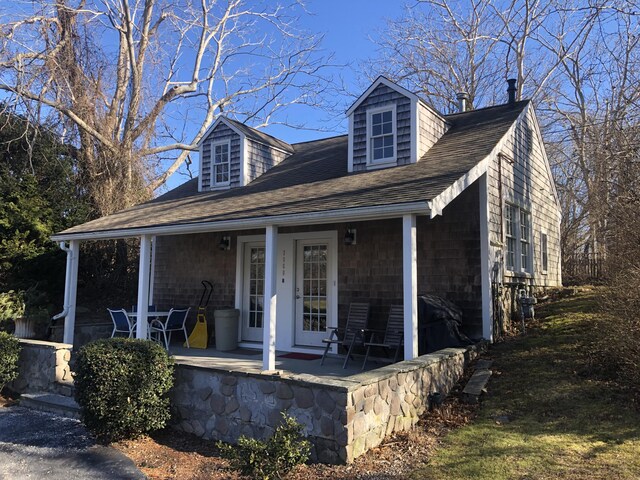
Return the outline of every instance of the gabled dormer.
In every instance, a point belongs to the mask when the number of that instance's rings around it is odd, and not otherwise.
[[[446,120],[435,110],[413,93],[380,75],[346,112],[349,122],[348,172],[376,169],[416,163],[437,141],[446,131],[448,127]]]
[[[227,117],[220,116],[206,132],[199,144],[200,162],[199,191],[215,190],[232,188],[246,185],[293,153],[293,147],[287,143]]]

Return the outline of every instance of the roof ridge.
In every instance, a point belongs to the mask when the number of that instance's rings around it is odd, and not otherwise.
[[[466,112],[456,112],[449,114],[444,115],[445,118],[455,116],[469,114],[480,111],[496,108],[509,106],[509,103],[503,103],[505,104],[492,105],[479,108],[465,111]],[[517,105],[531,102],[531,98],[526,98],[528,99],[523,99],[516,102],[512,105]]]
[[[309,140],[297,142],[290,144],[293,146],[322,141],[336,138],[341,137],[348,137],[348,133],[342,133],[344,134],[339,134],[327,137],[325,137],[313,140]]]

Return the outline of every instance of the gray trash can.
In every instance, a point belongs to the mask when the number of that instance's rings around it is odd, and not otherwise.
[[[239,309],[220,309],[214,311],[215,329],[215,340],[216,350],[225,351],[235,350],[238,345],[238,333]]]

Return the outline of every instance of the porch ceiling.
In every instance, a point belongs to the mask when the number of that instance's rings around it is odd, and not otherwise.
[[[53,236],[53,240],[121,238],[143,234],[171,234],[221,230],[253,228],[270,224],[284,225],[318,223],[398,216],[409,213],[429,214],[432,201],[489,155],[529,102],[523,101],[514,106],[504,105],[482,109],[446,117],[453,127],[415,164],[374,171],[347,173],[347,135],[293,145],[295,153],[247,186],[221,191],[197,193],[197,178],[154,200],[66,230]]]

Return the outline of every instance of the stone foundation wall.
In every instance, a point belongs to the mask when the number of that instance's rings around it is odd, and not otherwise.
[[[72,395],[73,382],[69,365],[73,346],[69,344],[49,342],[34,340],[20,339],[21,350],[18,363],[19,373],[18,378],[8,385],[10,389],[18,393],[49,392],[68,396]]]
[[[88,343],[99,339],[110,338],[113,330],[113,322],[106,323],[102,323],[88,324],[76,324],[74,330],[74,347],[76,350]],[[60,325],[52,326],[50,339],[54,342],[63,342],[64,326],[64,321]]]
[[[467,363],[477,355],[478,346],[467,349],[448,349],[342,379],[293,374],[281,375],[234,372],[177,364],[176,369],[176,382],[171,394],[177,428],[200,437],[235,443],[240,435],[263,439],[269,436],[281,422],[281,412],[286,411],[304,425],[304,432],[313,443],[312,460],[327,463],[348,463],[380,443],[389,434],[410,429],[429,407],[429,395],[434,392],[447,393],[461,376]]]

